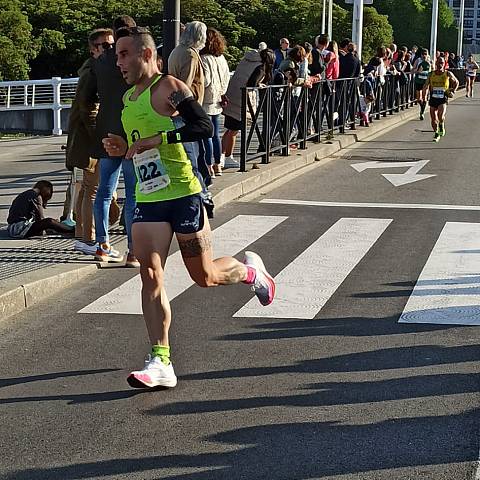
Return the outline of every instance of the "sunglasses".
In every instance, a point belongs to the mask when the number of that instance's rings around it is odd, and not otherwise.
[[[103,42],[99,43],[94,43],[94,47],[97,48],[101,46],[104,50],[107,50],[113,47],[113,43],[106,42]]]

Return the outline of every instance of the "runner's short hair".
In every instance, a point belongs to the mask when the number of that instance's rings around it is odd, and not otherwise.
[[[134,43],[138,50],[140,52],[148,48],[152,51],[152,56],[156,61],[157,55],[157,48],[154,40],[150,30],[146,27],[132,26],[134,27],[123,27],[117,30],[116,35],[118,39],[124,37],[130,37],[134,39]]]

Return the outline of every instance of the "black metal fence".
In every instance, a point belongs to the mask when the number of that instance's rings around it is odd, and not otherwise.
[[[311,88],[303,86],[299,87],[270,85],[265,87],[242,88],[242,120],[240,162],[240,171],[246,171],[247,161],[260,160],[264,164],[269,163],[274,155],[287,156],[295,149],[306,149],[309,142],[319,142],[325,139],[331,139],[345,131],[367,126],[371,123],[409,108],[416,104],[414,75],[410,73],[399,75],[386,74],[382,83],[377,76],[375,80],[355,78],[324,81],[314,84]],[[465,70],[452,70],[460,82],[462,88],[465,84]]]

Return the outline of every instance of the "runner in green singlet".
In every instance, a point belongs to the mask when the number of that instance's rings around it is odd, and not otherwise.
[[[431,70],[431,65],[427,49],[422,49],[421,56],[415,66],[415,89],[417,102],[420,107],[420,120],[424,120],[424,114],[427,103],[426,99],[423,94],[423,88]]]
[[[105,149],[111,156],[122,156],[133,161],[137,178],[136,206],[132,230],[134,252],[139,261],[142,281],[142,308],[152,348],[151,354],[143,369],[131,372],[127,380],[133,388],[174,387],[177,381],[170,358],[169,335],[171,312],[164,285],[164,269],[173,235],[176,235],[184,263],[192,279],[201,287],[245,283],[251,285],[261,304],[268,305],[274,300],[275,282],[266,270],[261,258],[253,252],[245,252],[244,264],[232,257],[213,258],[210,227],[200,194],[202,187],[193,170],[189,155],[193,154],[192,143],[211,136],[213,128],[210,120],[185,84],[172,76],[161,76],[157,67],[155,43],[148,30],[140,27],[130,27],[118,30],[116,47],[117,63],[126,82],[133,87],[125,93],[122,120],[128,143],[121,137],[110,134],[104,140]]]

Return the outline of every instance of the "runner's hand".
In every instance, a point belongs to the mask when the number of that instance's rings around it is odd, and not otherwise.
[[[158,147],[162,143],[162,139],[161,135],[154,135],[154,136],[141,139],[135,142],[129,147],[125,156],[126,159],[131,159],[137,153],[141,153],[147,150]]]
[[[127,151],[128,147],[127,142],[121,136],[110,133],[108,133],[108,137],[102,139],[103,146],[108,155],[112,157],[123,157]]]

